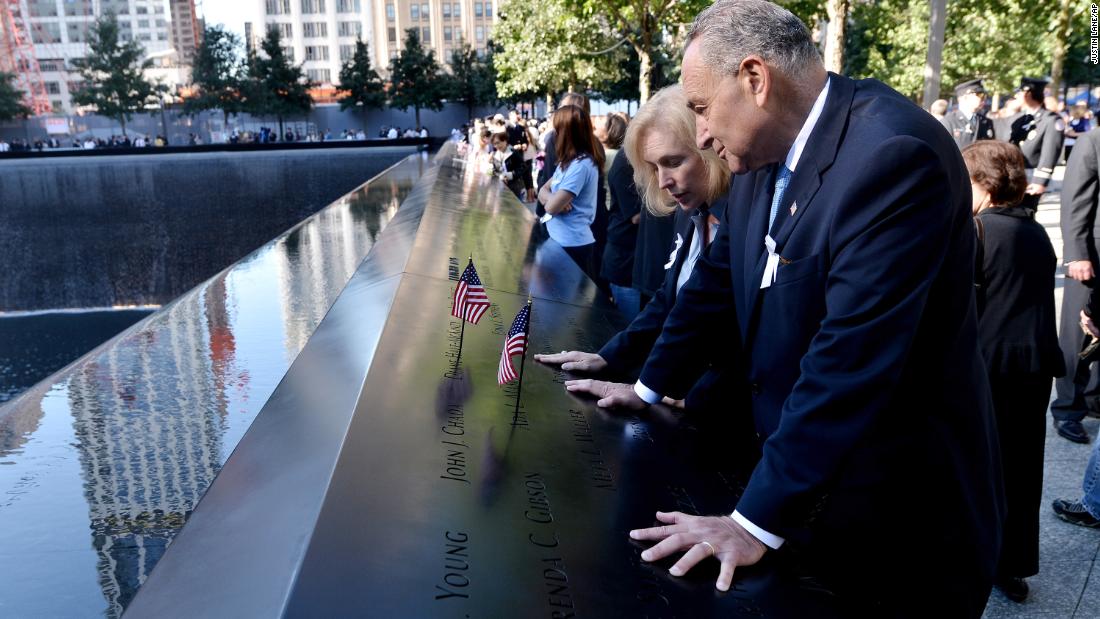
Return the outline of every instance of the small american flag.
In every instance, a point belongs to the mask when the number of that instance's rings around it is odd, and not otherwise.
[[[463,319],[476,325],[490,306],[484,287],[475,269],[471,258],[468,265],[459,280],[454,296],[452,310],[452,316]]]
[[[502,351],[498,369],[498,385],[503,385],[510,382],[518,377],[512,364],[511,356],[516,354],[525,355],[527,336],[531,307],[529,302],[520,311],[515,318],[509,331]]]

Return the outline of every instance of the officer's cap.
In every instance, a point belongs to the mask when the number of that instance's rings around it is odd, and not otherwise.
[[[1017,92],[1030,91],[1033,97],[1038,100],[1042,100],[1044,95],[1044,90],[1049,81],[1043,78],[1036,78],[1022,77],[1021,82]]]
[[[982,83],[982,79],[978,78],[960,83],[961,84],[956,85],[954,90],[956,98],[959,98],[965,95],[974,93],[979,94],[984,94],[986,92]]]

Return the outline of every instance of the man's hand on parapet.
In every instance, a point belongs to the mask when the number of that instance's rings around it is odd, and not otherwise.
[[[700,562],[712,556],[720,560],[721,568],[715,587],[722,591],[729,591],[736,567],[756,564],[768,550],[763,544],[729,516],[711,517],[694,516],[677,512],[656,512],[657,519],[663,526],[632,530],[629,535],[633,540],[659,541],[640,555],[647,562],[657,561],[677,552],[687,551],[669,571],[674,576],[682,576]]]

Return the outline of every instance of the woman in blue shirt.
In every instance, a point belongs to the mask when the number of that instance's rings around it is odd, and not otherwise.
[[[595,240],[590,227],[596,216],[599,171],[604,164],[604,154],[596,139],[590,118],[581,107],[573,105],[564,105],[554,112],[555,148],[558,164],[551,179],[539,189],[539,199],[545,206],[546,212],[553,217],[546,223],[549,236],[562,246],[583,271],[595,280],[598,275],[598,265],[592,264]]]

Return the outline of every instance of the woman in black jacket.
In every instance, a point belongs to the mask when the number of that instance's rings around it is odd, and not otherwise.
[[[626,153],[622,149],[628,125],[625,115],[609,114],[600,137],[609,160],[605,164],[605,175],[607,180],[608,210],[607,240],[602,260],[601,274],[609,283],[615,304],[628,320],[632,320],[641,310],[641,296],[632,285],[635,251],[641,207],[641,202],[634,185],[634,172]]]
[[[979,339],[990,382],[1000,440],[1007,509],[1002,550],[996,584],[1012,601],[1023,602],[1029,591],[1024,578],[1038,573],[1039,517],[1043,472],[1046,411],[1050,397],[1052,378],[1063,375],[1064,365],[1056,334],[1054,299],[1056,256],[1046,232],[1020,204],[1027,184],[1024,159],[1018,148],[1004,142],[989,140],[974,143],[962,151],[972,183],[979,248],[976,274],[979,314]]]
[[[675,241],[661,250],[665,281],[652,300],[633,320],[628,327],[614,337],[597,353],[578,351],[536,355],[535,359],[543,363],[560,364],[565,370],[609,373],[617,379],[630,379],[644,362],[661,331],[665,319],[673,306],[678,290],[691,274],[695,262],[716,235],[729,182],[728,166],[710,149],[699,151],[694,138],[694,118],[680,87],[676,84],[659,91],[641,109],[629,126],[623,148],[633,168],[635,186],[643,204],[650,212],[663,217],[675,217]],[[597,388],[631,388],[625,384],[593,381]],[[720,381],[703,377],[699,381],[714,385]]]

